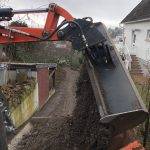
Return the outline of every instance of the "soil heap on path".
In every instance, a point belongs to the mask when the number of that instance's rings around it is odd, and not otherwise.
[[[30,133],[31,134],[26,135],[19,144],[17,149],[20,150],[86,150],[91,149],[91,146],[93,146],[93,149],[106,150],[109,143],[111,139],[111,133],[108,128],[103,126],[100,122],[100,118],[99,113],[97,109],[96,103],[90,82],[90,80],[87,72],[85,68],[85,66],[83,66],[82,70],[81,68],[80,76],[77,83],[76,100],[77,100],[75,108],[71,117],[59,117],[48,119],[39,120],[35,121],[36,120],[32,120],[33,128]]]

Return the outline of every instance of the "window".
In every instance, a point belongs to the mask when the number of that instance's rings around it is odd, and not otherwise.
[[[136,30],[132,31],[132,44],[135,44],[136,40],[136,35],[135,31]]]
[[[136,41],[136,34],[133,34],[133,43],[137,42]]]
[[[147,39],[149,39],[150,41],[150,30],[147,30]]]

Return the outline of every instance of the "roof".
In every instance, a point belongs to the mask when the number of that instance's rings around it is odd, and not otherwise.
[[[150,0],[142,0],[128,15],[120,22],[123,23],[132,22],[134,21],[145,20],[150,19]]]

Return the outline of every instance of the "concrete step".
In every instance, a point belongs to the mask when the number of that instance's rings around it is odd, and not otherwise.
[[[136,60],[134,61],[138,60],[138,57],[134,56],[131,55],[131,57],[132,61]]]
[[[130,74],[135,75],[143,75],[143,72],[141,68],[141,65],[140,65],[138,57],[135,55],[131,55],[132,60],[131,65],[131,69]]]
[[[140,67],[142,66],[138,63],[131,63],[131,66],[136,67]]]
[[[131,65],[131,71],[134,73],[142,73],[141,65],[140,64],[138,59],[136,55],[131,55],[132,60]]]
[[[133,75],[142,75],[143,77],[143,73],[141,72],[132,72],[131,70],[130,74]]]
[[[132,74],[143,74],[143,72],[138,70],[134,70],[129,72]]]
[[[131,58],[137,58],[137,56],[135,55],[131,55]]]
[[[137,59],[132,59],[132,62],[139,62],[139,60]]]
[[[142,72],[142,70],[140,69],[133,69],[130,71]]]
[[[142,68],[139,66],[132,66],[131,64],[131,69],[135,69],[140,70]]]

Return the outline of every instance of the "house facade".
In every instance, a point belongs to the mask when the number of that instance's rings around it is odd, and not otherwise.
[[[126,17],[122,20],[121,24],[123,24],[124,31],[123,40],[124,38],[125,51],[129,51],[131,55],[135,55],[139,58],[145,61],[149,61],[150,59],[150,0],[142,0]]]

